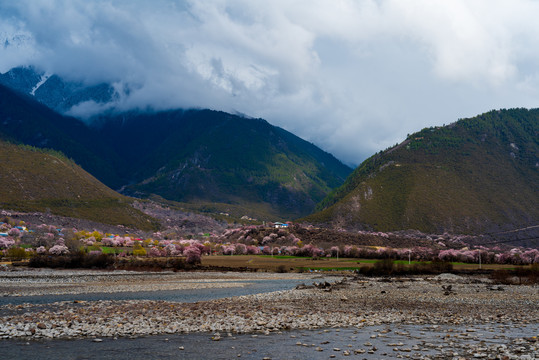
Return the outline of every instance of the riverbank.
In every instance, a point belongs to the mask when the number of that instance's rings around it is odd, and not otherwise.
[[[443,324],[458,326],[482,324],[539,324],[539,294],[537,286],[494,286],[486,279],[443,274],[435,277],[385,278],[357,278],[329,287],[301,287],[291,290],[241,296],[190,303],[145,300],[63,301],[47,304],[11,304],[0,306],[0,338],[78,338],[125,337],[194,332],[267,334],[284,330],[347,327],[359,328],[385,324],[406,324],[410,325]],[[296,279],[298,283],[313,279],[313,275],[301,274],[240,273],[175,273],[165,274],[81,272],[48,271],[40,273],[15,275],[8,282],[4,276],[0,289],[6,295],[6,282],[21,291],[48,293],[68,290],[81,293],[98,288],[117,292],[124,286],[157,291],[161,289],[231,286],[229,280],[266,279]]]
[[[0,277],[0,305],[47,304],[65,301],[89,302],[111,300],[144,300],[178,302],[185,303],[205,301],[222,298],[294,289],[298,283],[311,284],[315,281],[334,281],[343,277],[310,275],[262,273],[254,274],[231,272],[150,272],[67,270],[34,269],[36,270],[9,272]],[[0,307],[0,316],[11,312]]]
[[[295,280],[299,282],[320,276],[287,273],[283,274],[267,273],[219,272],[174,272],[170,271],[150,272],[116,270],[112,271],[33,269],[21,269],[17,271],[0,272],[0,297],[36,296],[97,293],[114,293],[123,292],[189,290],[240,287],[246,286],[250,281],[269,280]]]

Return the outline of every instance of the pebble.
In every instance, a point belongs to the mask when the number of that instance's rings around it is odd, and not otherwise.
[[[0,306],[0,338],[48,339],[53,338],[93,338],[93,342],[103,342],[101,338],[132,337],[162,334],[205,332],[212,334],[212,341],[221,341],[221,334],[226,334],[226,339],[232,339],[235,334],[248,334],[255,337],[287,330],[320,329],[322,334],[348,327],[361,331],[365,327],[378,327],[367,336],[376,346],[368,341],[363,344],[365,348],[352,349],[353,345],[345,342],[331,348],[343,356],[378,353],[382,357],[388,352],[399,358],[430,359],[487,358],[528,359],[539,358],[537,333],[511,340],[506,334],[519,324],[539,325],[539,294],[535,286],[506,286],[503,291],[492,291],[485,287],[485,280],[473,281],[464,277],[445,276],[429,280],[419,278],[408,282],[380,282],[375,279],[368,279],[361,284],[349,281],[347,286],[328,292],[312,289],[290,290],[193,303],[174,303],[163,301],[74,301],[42,305],[25,304]],[[19,278],[12,276],[0,280],[0,295],[10,284],[19,283],[21,289],[28,284],[31,291],[57,288],[62,290],[65,285],[75,285],[68,290],[85,292],[84,284],[89,283],[91,289],[124,281],[130,276],[126,273],[98,275],[92,272],[76,273],[55,277],[54,272],[47,272],[48,276],[25,277]],[[397,336],[413,339],[409,332],[397,329],[401,325],[416,325],[424,327],[414,343],[408,343]],[[193,277],[191,285],[215,286],[208,279],[225,275],[189,274]],[[440,282],[458,283],[458,292],[448,297],[439,292]],[[491,343],[480,343],[486,330],[499,337],[499,341]],[[298,341],[296,345],[323,351],[322,347]],[[135,275],[133,279],[158,279],[152,275]],[[436,352],[440,357],[428,357],[429,352]],[[439,338],[435,341],[428,336],[434,333]],[[355,342],[356,338],[348,337],[348,342]],[[321,345],[330,343],[324,340]]]

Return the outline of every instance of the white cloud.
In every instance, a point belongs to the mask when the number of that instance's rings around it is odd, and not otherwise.
[[[158,109],[193,106],[235,111],[266,119],[311,141],[349,163],[358,163],[371,154],[403,139],[407,134],[428,126],[452,122],[459,117],[471,116],[494,108],[523,106],[536,107],[538,99],[539,24],[533,15],[539,13],[539,3],[532,0],[276,0],[269,1],[235,0],[182,1],[160,0],[149,2],[121,0],[69,1],[22,0],[0,4],[0,72],[17,65],[34,64],[65,77],[92,82],[110,81],[119,89],[130,88],[121,98],[121,108],[152,106]],[[85,104],[72,111],[79,113],[96,107]]]

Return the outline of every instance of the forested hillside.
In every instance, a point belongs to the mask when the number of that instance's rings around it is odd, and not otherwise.
[[[130,174],[129,183],[124,189],[126,193],[141,196],[156,194],[175,201],[195,203],[224,203],[251,208],[258,214],[275,217],[279,219],[294,218],[312,212],[316,203],[323,199],[332,189],[342,184],[351,170],[331,155],[292,134],[261,119],[252,119],[210,110],[177,110],[157,113],[131,113],[113,117],[105,117],[95,123],[99,136],[112,146],[127,165],[126,172]]]
[[[0,85],[0,139],[42,148],[49,148],[62,152],[106,185],[125,194],[141,197],[160,197],[189,204],[191,209],[222,213],[233,212],[265,220],[285,220],[307,215],[334,188],[340,185],[352,170],[331,155],[292,134],[261,119],[253,119],[210,110],[177,110],[157,112],[153,111],[105,114],[88,122],[58,114],[29,96]]]
[[[338,227],[365,228],[380,230],[416,229],[428,232],[453,232],[476,233],[504,230],[539,224],[539,124],[539,110],[512,109],[489,112],[473,118],[463,119],[448,126],[427,128],[410,136],[401,144],[373,156],[362,163],[346,181],[344,185],[333,192],[319,204],[319,212],[309,217],[308,221],[330,223]]]

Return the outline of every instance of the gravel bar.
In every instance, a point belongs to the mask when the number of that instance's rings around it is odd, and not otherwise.
[[[306,286],[291,290],[188,303],[164,301],[65,301],[44,305],[26,304],[0,306],[0,338],[9,339],[19,338],[34,339],[128,337],[169,334],[180,334],[210,332],[214,341],[226,334],[268,334],[291,330],[306,330],[336,328],[360,328],[385,325],[415,325],[469,327],[469,331],[460,332],[456,338],[474,335],[474,326],[527,326],[538,330],[539,318],[539,290],[537,286],[513,285],[495,286],[487,279],[442,274],[435,277],[386,278],[353,278],[324,287]],[[314,276],[303,274],[236,273],[173,273],[169,274],[66,272],[62,274],[84,291],[85,286],[94,286],[96,282],[108,287],[118,281],[130,281],[134,287],[150,278],[162,285],[174,281],[180,284],[219,286],[223,281],[269,279],[285,279],[312,280]],[[30,273],[3,277],[0,284],[2,290],[16,283],[30,285],[37,277]],[[522,341],[528,353],[537,354],[537,330]],[[62,289],[63,283],[56,277],[44,273],[39,275],[51,282],[58,280],[58,289]],[[42,286],[41,291],[54,291],[54,287]],[[30,293],[37,288],[28,287]]]

